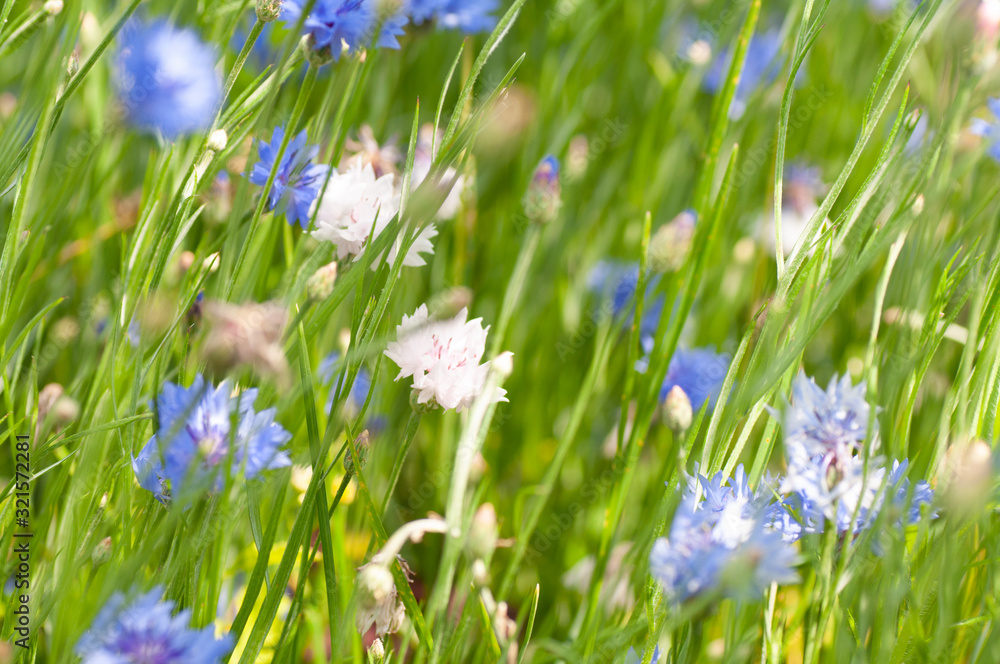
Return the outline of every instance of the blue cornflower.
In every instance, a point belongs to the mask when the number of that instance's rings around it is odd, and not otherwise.
[[[993,121],[989,122],[978,118],[974,118],[971,129],[974,134],[985,137],[989,142],[987,150],[987,154],[995,160],[1000,162],[1000,99],[990,97],[987,101],[987,105],[993,117]]]
[[[685,393],[696,413],[708,400],[708,409],[714,408],[731,361],[729,354],[717,353],[712,348],[696,348],[694,349],[677,349],[670,361],[665,379],[660,392],[660,401],[664,400],[672,387],[679,386]]]
[[[788,468],[788,475],[781,484],[781,491],[790,493],[783,507],[786,513],[778,519],[786,538],[794,539],[801,533],[823,532],[826,521],[833,522],[839,532],[858,533],[873,523],[887,495],[898,509],[905,509],[910,484],[903,476],[907,464],[895,462],[888,476],[879,459],[872,456],[867,463],[861,453],[873,413],[865,398],[865,383],[853,387],[849,377],[833,378],[825,391],[801,371],[793,385],[793,399],[784,416],[784,439]],[[908,518],[911,523],[920,517],[920,505],[931,500],[930,486],[920,482],[914,489],[914,498],[909,507]],[[873,430],[877,432],[877,422],[871,422]],[[869,447],[875,448],[876,438]]]
[[[303,229],[307,228],[311,217],[311,207],[318,195],[329,170],[329,165],[311,163],[319,153],[319,147],[306,145],[308,138],[305,129],[288,144],[277,169],[276,176],[268,200],[268,209],[284,213],[289,224],[298,223]],[[279,126],[274,129],[270,143],[258,142],[260,159],[254,166],[249,176],[251,182],[259,186],[265,186],[284,138],[284,128]]]
[[[449,29],[457,29],[467,34],[492,31],[497,23],[497,18],[491,14],[500,6],[498,0],[411,0],[408,9],[414,24],[420,25],[427,21],[436,19],[439,27]]]
[[[246,479],[252,479],[263,471],[291,465],[290,457],[278,448],[291,439],[291,434],[274,421],[275,408],[254,412],[253,405],[258,393],[256,389],[249,389],[236,396],[232,396],[232,386],[225,380],[215,389],[199,373],[189,388],[165,382],[156,404],[159,425],[156,433],[131,463],[141,487],[151,491],[161,502],[166,500],[168,486],[174,494],[180,494],[188,481],[208,482],[215,491],[221,489],[224,481],[224,463],[229,457],[232,443],[233,473],[244,470]],[[231,429],[235,419],[236,430]]]
[[[352,53],[377,38],[376,46],[397,49],[399,44],[396,38],[403,33],[403,26],[409,21],[405,13],[397,13],[380,20],[377,0],[317,0],[304,22],[305,33],[311,37],[313,49],[328,50],[333,60],[338,60],[345,46]],[[293,24],[299,20],[305,4],[302,0],[285,0],[281,18],[287,24]]]
[[[860,451],[867,434],[871,410],[866,399],[866,387],[864,382],[852,387],[851,378],[846,374],[841,378],[833,377],[825,391],[801,371],[792,385],[792,404],[784,413],[785,445],[801,446],[807,455],[841,455]],[[877,421],[872,425],[877,434]]]
[[[796,553],[771,525],[774,506],[765,488],[756,494],[750,490],[742,466],[737,469],[736,479],[732,483],[720,473],[710,479],[698,474],[697,480],[689,483],[672,523],[669,538],[660,538],[655,542],[650,555],[650,572],[662,585],[666,596],[676,603],[715,589],[728,596],[746,598],[758,597],[772,582],[789,583],[798,580],[793,568]],[[704,494],[699,495],[699,484]]]
[[[163,594],[163,587],[156,587],[126,606],[124,594],[115,593],[95,619],[89,631],[82,636],[75,648],[75,653],[82,658],[82,664],[217,664],[234,648],[234,638],[228,634],[216,641],[214,634],[214,627],[210,625],[199,630],[190,628],[191,610],[185,609],[173,616],[174,601],[159,601]]]
[[[117,83],[119,94],[130,122],[141,129],[158,133],[170,141],[180,136],[210,128],[221,97],[221,80],[215,69],[216,53],[191,30],[176,28],[164,20],[146,24],[133,19],[123,29],[117,57]]]
[[[760,87],[771,84],[777,77],[784,64],[784,59],[781,54],[782,41],[779,30],[773,29],[763,33],[754,35],[749,42],[743,69],[729,112],[730,118],[737,119],[743,116],[750,97]],[[703,86],[709,91],[715,93],[721,91],[724,85],[731,58],[731,50],[727,48],[718,54],[703,81]]]

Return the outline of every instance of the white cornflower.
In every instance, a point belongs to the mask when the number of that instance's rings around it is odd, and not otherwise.
[[[312,234],[316,239],[328,241],[336,245],[338,260],[353,255],[356,261],[363,253],[366,245],[378,237],[399,210],[399,198],[393,188],[394,176],[390,173],[377,178],[371,164],[363,164],[360,159],[352,162],[345,172],[333,174],[322,197],[313,204],[316,221],[316,229]],[[403,264],[409,266],[420,266],[426,264],[420,253],[433,253],[432,239],[438,233],[431,223],[422,230],[405,257]],[[388,259],[394,261],[401,239],[389,250]],[[380,261],[375,260],[372,268],[377,267]]]
[[[482,329],[481,317],[467,322],[467,309],[463,308],[454,318],[443,320],[430,319],[426,305],[421,305],[412,316],[403,316],[402,324],[397,327],[397,341],[388,344],[385,354],[401,368],[396,380],[412,375],[414,388],[418,393],[418,403],[423,404],[433,401],[444,408],[460,411],[468,407],[483,390],[491,364],[479,364],[485,352],[485,344],[489,327]],[[496,388],[493,401],[505,401],[506,390]]]

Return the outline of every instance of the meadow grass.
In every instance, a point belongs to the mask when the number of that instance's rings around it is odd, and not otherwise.
[[[190,612],[190,625],[233,638],[229,663],[378,661],[354,622],[373,594],[362,566],[374,560],[388,569],[406,617],[379,641],[387,662],[626,662],[723,662],[1000,662],[997,494],[991,455],[1000,400],[1000,186],[990,141],[969,131],[999,85],[997,33],[978,2],[931,0],[879,10],[862,1],[501,0],[492,30],[470,34],[409,24],[398,49],[369,46],[323,62],[299,43],[313,0],[296,20],[260,23],[251,0],[4,2],[0,3],[0,317],[4,453],[0,462],[4,596],[0,662],[75,662],[77,645],[111,597],[163,586],[163,596]],[[670,537],[689,475],[746,472],[751,487],[784,493],[769,477],[788,473],[785,417],[800,370],[824,385],[837,374],[863,387],[868,409],[863,464],[906,458],[910,503],[926,479],[936,492],[910,524],[892,502],[855,531],[828,526],[793,543],[795,581],[731,596],[762,562],[750,556],[720,571],[715,587],[679,598],[650,567],[656,540]],[[230,444],[218,485],[176,484],[163,503],[138,483],[132,460],[165,422],[154,402],[167,382],[187,387],[198,376],[257,392],[255,409],[274,408],[291,464],[248,479]],[[284,154],[302,129],[319,149],[314,162],[342,168],[364,128],[398,147],[398,210],[355,262],[286,220],[265,195],[282,176],[269,162],[263,187],[247,177],[277,125],[287,130],[274,147]],[[215,48],[222,94],[209,127],[172,138],[141,132],[133,121],[143,100],[115,92],[117,46],[135,21],[156,17],[189,27]],[[396,325],[424,302],[443,320],[463,307],[488,326],[486,380],[462,412],[420,403],[384,352],[398,337]],[[691,423],[675,427],[660,391],[682,349],[711,347],[727,357],[708,404],[691,403]],[[262,310],[239,310],[225,353],[211,347],[225,304],[277,302],[279,331],[261,342]],[[637,266],[622,307],[591,283],[595,266],[612,259]],[[690,239],[665,244],[661,230],[687,208],[698,215]],[[805,212],[780,201],[803,195],[791,164],[819,169]],[[433,166],[414,184],[422,127],[433,126]],[[438,231],[425,267],[403,264],[431,222]],[[778,56],[760,63],[752,37],[775,33]],[[546,154],[559,158],[554,191],[535,171]],[[449,219],[436,219],[451,182],[461,202]],[[19,436],[29,437],[30,472],[18,473]],[[336,260],[336,279],[320,284],[314,274]],[[340,355],[327,379],[319,367],[333,350]],[[664,250],[678,255],[669,271],[656,262]],[[502,384],[507,401],[489,398]]]

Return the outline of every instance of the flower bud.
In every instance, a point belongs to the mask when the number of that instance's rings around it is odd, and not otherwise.
[[[51,16],[57,15],[63,10],[64,4],[63,0],[47,0],[43,5],[43,10]]]
[[[489,503],[484,503],[477,510],[473,518],[467,542],[468,550],[473,559],[488,559],[496,549],[498,538],[497,516],[494,506]]]
[[[502,377],[505,378],[509,377],[513,371],[513,352],[507,351],[498,355],[491,363],[492,368]]]
[[[589,141],[586,136],[582,134],[578,134],[571,139],[568,150],[568,154],[566,166],[566,176],[571,180],[576,180],[583,176],[590,160],[590,156]]]
[[[91,560],[94,567],[98,567],[108,562],[112,556],[113,550],[113,541],[111,537],[105,537],[99,542],[95,546],[91,554]]]
[[[700,39],[693,42],[688,49],[686,53],[687,57],[694,65],[701,66],[709,63],[712,58],[712,48],[709,42],[703,39]]]
[[[383,660],[385,656],[385,649],[381,639],[376,638],[369,647],[367,653],[370,661],[374,664],[380,664]]]
[[[534,173],[523,202],[526,215],[531,221],[544,224],[553,221],[556,217],[561,206],[561,189],[559,181],[559,162],[554,156],[549,155],[540,162]]]
[[[473,293],[470,288],[463,286],[456,286],[445,290],[435,295],[429,303],[429,309],[431,317],[438,319],[447,319],[455,317],[462,309],[470,307],[473,297]]]
[[[316,48],[314,38],[309,34],[303,36],[300,42],[300,46],[308,63],[312,66],[319,67],[326,65],[333,60],[331,49],[329,46],[321,48]]]
[[[489,583],[489,576],[487,567],[481,559],[475,559],[471,567],[472,577],[474,582],[477,586],[484,587]]]
[[[263,23],[271,22],[277,19],[281,13],[282,0],[257,0],[255,9],[258,20]]]
[[[941,492],[945,504],[954,510],[967,513],[973,513],[981,507],[992,488],[994,477],[991,447],[983,440],[975,440],[969,443],[962,443],[951,445],[945,453],[942,465],[942,473],[939,480]]]
[[[333,261],[319,268],[308,280],[306,286],[307,296],[312,300],[325,300],[333,291],[337,275],[337,262]]]
[[[692,246],[695,231],[696,215],[692,210],[685,210],[672,220],[658,229],[651,239],[648,254],[648,260],[650,269],[656,272],[667,273],[675,272],[683,267]]]
[[[217,129],[210,134],[207,143],[207,148],[214,152],[220,152],[226,149],[228,139],[228,135],[224,129]]]
[[[370,437],[369,432],[366,428],[358,436],[355,441],[355,448],[357,451],[361,467],[365,465],[370,447]],[[349,451],[344,460],[344,468],[347,473],[352,474],[355,472],[355,466],[353,456]]]
[[[693,418],[692,405],[687,395],[680,386],[675,385],[669,391],[661,407],[662,418],[665,425],[678,436],[682,435],[690,428]]]
[[[419,399],[420,391],[415,389],[411,390],[409,399],[410,405],[414,412],[421,414],[426,414],[432,412],[438,408],[438,404],[433,398],[426,402],[420,404]]]

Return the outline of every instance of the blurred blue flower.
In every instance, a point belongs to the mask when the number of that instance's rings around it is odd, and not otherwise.
[[[247,479],[252,479],[263,471],[291,465],[290,457],[278,448],[291,439],[291,434],[274,421],[275,408],[254,412],[253,405],[258,393],[256,389],[249,389],[236,396],[231,396],[232,386],[225,380],[215,389],[199,373],[189,388],[166,382],[157,399],[158,430],[133,461],[132,466],[140,485],[154,494],[158,500],[166,501],[168,480],[173,494],[179,494],[188,481],[208,482],[214,491],[221,489],[224,481],[224,462],[229,459],[232,444],[233,473],[243,470]],[[231,429],[235,419],[236,429]]]
[[[641,655],[636,652],[634,648],[630,648],[626,656],[625,664],[639,664],[642,660]],[[654,648],[650,664],[658,664],[661,654],[657,644]]]
[[[867,0],[867,4],[870,10],[875,14],[880,16],[884,16],[893,12],[897,6],[901,4],[905,6],[906,11],[911,11],[920,3],[916,0]]]
[[[318,156],[319,146],[307,146],[308,135],[304,129],[288,144],[277,169],[272,189],[268,195],[268,209],[284,213],[289,224],[298,223],[304,229],[308,228],[311,207],[322,187],[330,167],[324,164],[313,164],[312,160]],[[265,186],[284,138],[284,127],[275,127],[270,142],[258,141],[260,159],[254,166],[249,176],[250,182],[259,186]]]
[[[89,631],[82,636],[75,648],[75,653],[82,658],[82,664],[215,664],[223,661],[234,645],[234,638],[228,634],[216,641],[214,625],[209,625],[199,630],[190,628],[191,610],[185,609],[173,616],[174,601],[159,601],[163,594],[163,587],[156,587],[126,606],[124,594],[115,593],[98,614]]]
[[[729,118],[738,119],[744,115],[749,98],[761,87],[774,83],[784,64],[784,58],[781,54],[782,41],[779,29],[774,29],[754,35],[747,46],[746,57],[742,73],[729,110]],[[731,59],[731,49],[727,48],[718,53],[703,81],[703,85],[708,92],[719,93],[724,86]],[[800,68],[796,82],[803,70]]]
[[[772,582],[791,583],[798,579],[794,571],[795,551],[771,525],[774,503],[770,498],[770,490],[763,486],[757,494],[751,491],[741,465],[733,482],[719,473],[710,480],[701,475],[689,483],[672,523],[669,538],[660,538],[655,542],[650,555],[650,572],[662,585],[666,596],[675,603],[714,589],[727,596],[752,599],[759,596]]]
[[[365,367],[360,366],[350,392],[345,399],[344,406],[347,415],[354,416],[360,412],[367,398],[372,386],[372,376]],[[326,413],[330,412],[332,408],[337,389],[334,380],[342,369],[340,353],[334,351],[326,356],[318,368],[318,372],[323,384],[329,386],[329,394],[326,404]]]
[[[117,57],[117,81],[118,91],[130,122],[142,130],[157,132],[170,141],[182,135],[210,129],[221,97],[221,80],[215,69],[216,53],[191,30],[176,28],[166,21],[147,23],[132,19],[122,30]]]
[[[664,400],[672,387],[679,386],[685,393],[696,413],[707,400],[709,409],[714,408],[731,361],[729,354],[717,353],[711,348],[682,349],[678,348],[671,358],[665,379],[660,392],[660,402]]]
[[[638,264],[615,261],[600,261],[588,274],[588,288],[593,292],[603,295],[611,307],[612,315],[618,317],[629,307],[629,311],[634,305],[634,297],[638,286],[639,268]],[[659,275],[649,275],[646,284],[643,315],[640,325],[640,337],[644,348],[649,352],[664,305],[663,295],[656,295],[655,290],[659,280]],[[631,326],[631,318],[626,317],[623,323],[626,327]]]
[[[993,120],[989,122],[978,118],[973,119],[971,129],[973,133],[983,137],[989,141],[987,152],[994,160],[1000,162],[1000,99],[990,97],[987,101],[988,108],[993,116]]]
[[[491,14],[500,6],[498,0],[411,0],[408,9],[414,24],[420,25],[427,21],[436,19],[438,27],[448,29],[457,29],[467,34],[492,31],[497,23],[497,18]]]
[[[399,49],[397,37],[403,34],[403,27],[409,19],[404,13],[397,13],[380,20],[377,0],[317,0],[304,22],[304,31],[313,39],[313,47],[317,49],[328,49],[332,58],[338,61],[345,43],[350,53],[366,46],[377,36],[376,46]],[[293,26],[299,19],[306,3],[302,0],[285,0],[281,20]]]
[[[907,502],[910,497],[910,482],[905,476],[909,461],[905,459],[901,462],[895,459],[889,474],[888,485],[893,507],[901,511],[906,510],[906,524],[913,524],[918,522],[921,516],[921,509],[923,505],[928,505],[933,501],[934,491],[926,481],[921,480],[916,482],[912,490],[912,499]]]
[[[927,112],[923,111],[920,115],[904,147],[905,152],[911,156],[919,152],[928,141],[934,137],[934,132],[928,130],[928,125]]]

